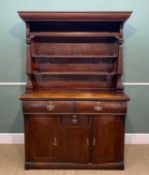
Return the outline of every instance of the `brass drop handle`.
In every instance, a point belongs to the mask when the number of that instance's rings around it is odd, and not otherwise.
[[[47,108],[49,111],[53,111],[55,107],[55,106],[52,102],[48,102],[47,107]]]
[[[74,125],[77,124],[78,120],[76,119],[72,119],[72,122]]]
[[[94,147],[96,144],[96,140],[97,139],[93,138],[93,143],[92,143]]]
[[[77,117],[78,116],[74,115],[72,117],[72,122],[74,125],[78,123]]]
[[[53,146],[57,146],[58,145],[56,137],[54,137]]]
[[[87,146],[89,146],[89,138],[87,138],[86,141]]]
[[[103,110],[103,108],[99,102],[96,103],[98,104],[94,106],[94,110],[98,111],[98,112]]]

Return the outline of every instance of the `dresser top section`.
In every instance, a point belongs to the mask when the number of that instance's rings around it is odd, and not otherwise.
[[[132,12],[131,11],[115,12],[55,12],[37,11],[19,11],[19,16],[25,21],[116,21],[123,22],[128,19]]]
[[[97,91],[87,90],[50,90],[46,91],[38,90],[40,91],[28,92],[24,93],[20,98],[22,100],[53,100],[51,99],[58,100],[93,100],[110,101],[127,101],[129,100],[128,96],[123,93],[117,92],[101,91],[95,90]]]

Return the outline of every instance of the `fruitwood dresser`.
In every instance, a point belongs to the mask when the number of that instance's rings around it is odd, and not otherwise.
[[[128,97],[123,93],[122,76],[122,55],[123,33],[123,25],[126,19],[130,16],[131,12],[19,12],[20,17],[26,22],[26,40],[27,46],[26,65],[27,80],[26,91],[20,98],[23,102],[23,107],[25,126],[25,169],[65,168],[100,169],[124,169],[124,143],[125,121]]]

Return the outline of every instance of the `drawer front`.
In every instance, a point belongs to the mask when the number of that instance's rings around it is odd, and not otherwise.
[[[61,126],[66,127],[88,127],[89,125],[89,117],[85,116],[77,115],[73,114],[75,115],[62,116],[61,119]]]
[[[23,109],[25,113],[29,112],[30,113],[70,113],[74,112],[73,109],[73,102],[69,101],[70,102],[64,101],[24,101],[23,104]]]
[[[77,102],[69,101],[24,101],[23,104],[23,109],[25,113],[126,113],[127,106],[125,102],[112,102],[94,101],[75,101]]]
[[[77,101],[75,107],[76,105],[76,112],[81,113],[125,113],[126,111],[127,106],[125,102],[112,102],[90,101]]]

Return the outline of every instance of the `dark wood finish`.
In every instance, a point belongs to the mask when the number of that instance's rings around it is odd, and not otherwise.
[[[84,164],[70,163],[51,163],[53,164],[49,163],[40,163],[26,162],[25,164],[25,168],[28,169],[106,169],[110,170],[109,169],[113,170],[117,169],[118,170],[123,170],[124,168],[124,164],[123,162],[117,163],[97,164],[90,164],[92,163],[86,164],[88,163]]]
[[[111,102],[95,101],[97,102],[89,101],[91,102],[87,101],[77,101],[76,104],[76,112],[81,113],[81,112],[94,113],[125,113],[126,111],[126,104],[124,101],[123,103],[117,102]]]
[[[60,118],[51,116],[45,115],[47,116],[42,115],[38,115],[38,117],[30,115],[29,117],[30,127],[30,136],[29,134],[30,140],[30,161],[41,162],[60,162],[60,140],[59,123],[59,119]]]
[[[24,21],[74,21],[72,20],[77,21],[111,21],[113,22],[118,21],[123,22],[129,17],[131,13],[130,11],[126,12],[46,12],[26,11],[22,11],[18,13]]]
[[[129,100],[128,96],[127,96],[123,93],[118,93],[114,91],[108,91],[90,90],[53,90],[43,91],[39,90],[41,91],[35,91],[31,93],[25,92],[20,98],[20,99],[25,101],[30,100],[28,101],[45,100],[51,100],[49,99],[56,100],[74,100],[72,99],[79,100],[92,100],[92,101],[96,100],[109,101],[113,101],[122,102],[127,101]]]
[[[91,101],[54,101],[50,100],[52,101],[24,101],[23,105],[23,109],[25,113],[30,113],[34,112],[39,113],[111,113],[109,112],[116,113],[126,113],[126,103],[124,102],[115,102]],[[49,105],[53,105],[52,106],[51,110],[49,109]],[[100,109],[98,111],[98,108],[102,108]]]
[[[120,116],[108,115],[101,115],[100,117],[98,116],[94,117],[93,120],[93,161],[95,164],[106,163],[110,163],[120,161],[123,153],[123,149],[121,152],[120,149],[122,149],[121,144],[121,136],[122,138],[124,134],[123,123],[122,125],[123,118]],[[118,152],[116,151],[119,150]],[[103,141],[104,139],[104,143]]]
[[[27,80],[26,91],[20,98],[23,102],[23,106],[25,130],[25,169],[44,169],[48,168],[55,169],[71,168],[76,169],[80,168],[85,169],[124,169],[124,146],[125,118],[127,110],[127,102],[129,99],[123,91],[122,78],[122,55],[123,33],[123,26],[126,19],[130,16],[131,12],[19,12],[19,16],[26,22],[26,41],[27,45],[26,66]]]
[[[36,102],[30,101],[24,101],[23,105],[23,109],[25,113],[30,113],[34,112],[39,113],[39,112],[42,113],[73,113],[74,111],[74,109],[73,102],[63,101],[34,101]],[[49,107],[51,104],[52,108],[50,109]]]
[[[62,116],[61,119],[61,139],[62,143],[61,144],[61,148],[62,162],[69,163],[89,163],[89,122],[89,118],[85,116],[69,115],[65,116]]]

